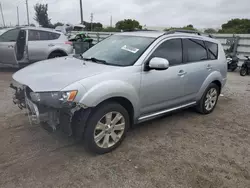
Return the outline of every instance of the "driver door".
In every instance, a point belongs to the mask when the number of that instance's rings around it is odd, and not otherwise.
[[[171,39],[163,42],[157,47],[150,57],[148,62],[154,57],[164,58],[168,60],[170,67],[166,70],[154,70],[144,71],[142,74],[141,90],[140,93],[141,95],[140,100],[141,107],[140,112],[141,116],[147,115],[164,110],[179,106],[186,102],[185,95],[186,73],[186,66],[183,62],[183,56],[182,43],[181,39]]]
[[[11,29],[4,33],[0,36],[0,63],[3,64],[13,66],[13,65],[17,65],[16,54],[15,47],[17,38],[19,34],[20,30],[21,29]]]

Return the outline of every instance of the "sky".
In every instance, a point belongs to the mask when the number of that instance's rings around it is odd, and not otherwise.
[[[110,25],[110,17],[113,16],[113,25],[118,21],[124,19],[129,19],[129,18],[138,20],[143,26],[152,27],[179,27],[191,24],[198,28],[219,28],[224,23],[233,18],[246,18],[250,19],[250,0],[82,0],[83,4],[83,15],[85,21],[90,21],[90,14],[94,13],[94,22],[100,22],[105,26]],[[48,3],[48,14],[52,23],[60,22],[67,23],[76,24],[80,23],[80,15],[79,0],[28,0],[30,19],[30,23],[38,24],[34,20],[34,5],[37,3]],[[27,21],[25,0],[0,0],[2,7],[6,25],[17,25],[17,5],[19,8],[20,20],[20,24],[27,24]],[[0,25],[3,24],[1,14],[0,16]]]

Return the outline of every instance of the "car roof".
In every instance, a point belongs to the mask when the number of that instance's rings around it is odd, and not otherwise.
[[[62,33],[57,31],[54,29],[49,28],[35,27],[22,27],[21,29],[35,30],[43,31],[54,32],[59,34],[63,34]]]
[[[124,32],[115,34],[115,35],[132,36],[145,37],[154,38],[158,38],[162,36],[171,37],[188,37],[196,39],[204,40],[216,43],[219,43],[218,40],[217,40],[213,38],[208,36],[208,34],[200,35],[193,33],[187,33],[179,32],[168,34],[166,33],[168,32],[160,31],[149,31],[145,30],[147,31],[142,31]]]
[[[144,37],[157,38],[165,34],[165,32],[159,31],[135,31],[131,32],[125,32],[114,34],[117,35],[132,36]]]

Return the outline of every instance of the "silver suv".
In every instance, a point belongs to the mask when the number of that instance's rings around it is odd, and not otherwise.
[[[66,36],[62,33],[50,29],[31,27],[22,27],[18,28],[5,29],[0,30],[0,66],[15,67],[19,67],[31,63],[39,61],[56,57],[66,56],[69,54],[73,53],[73,47],[72,42],[69,42]]]
[[[132,125],[158,117],[175,110],[194,106],[201,114],[209,114],[214,110],[222,88],[226,84],[227,69],[226,58],[221,44],[216,40],[210,37],[203,36],[199,33],[188,33],[177,31],[172,31],[167,33],[147,31],[143,32],[138,31],[116,34],[102,41],[78,57],[63,57],[36,63],[21,70],[13,75],[15,82],[11,87],[17,90],[13,101],[21,108],[28,108],[30,121],[38,123],[44,122],[55,131],[58,127],[69,135],[84,139],[84,145],[90,151],[101,154],[111,151],[121,143],[125,136],[127,131]]]

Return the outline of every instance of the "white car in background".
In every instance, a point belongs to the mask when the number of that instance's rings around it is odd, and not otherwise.
[[[15,28],[11,28],[0,30],[0,67],[21,67],[28,64],[47,59],[58,57],[66,56],[73,53],[73,47],[72,42],[69,42],[67,36],[60,32],[51,29],[31,27],[19,27]]]

